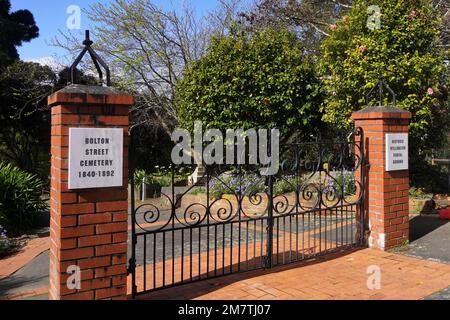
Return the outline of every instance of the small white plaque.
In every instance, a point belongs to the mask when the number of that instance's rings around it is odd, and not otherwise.
[[[409,170],[409,159],[408,152],[409,147],[408,142],[408,134],[386,134],[386,171],[392,171]]]
[[[119,187],[123,185],[123,129],[103,128],[70,128],[69,133],[69,190],[113,187]]]

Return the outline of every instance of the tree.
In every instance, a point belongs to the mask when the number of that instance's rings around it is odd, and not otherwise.
[[[450,0],[432,0],[434,10],[436,11],[440,18],[439,28],[440,30],[440,38],[441,46],[446,48],[446,49],[450,48]]]
[[[439,20],[432,8],[430,1],[424,0],[405,1],[399,0],[371,1],[369,5],[378,5],[381,10],[380,21],[380,28],[369,28],[367,23],[369,18],[367,1],[357,0],[348,16],[344,17],[329,30],[330,36],[323,41],[324,56],[322,60],[322,67],[325,87],[328,93],[324,102],[325,121],[345,129],[351,125],[350,116],[352,112],[364,107],[366,93],[375,86],[380,74],[397,95],[397,106],[411,112],[413,116],[411,126],[413,164],[424,159],[431,153],[433,147],[437,147],[443,142],[449,126],[448,109],[448,90],[445,81],[445,61],[439,46]],[[377,103],[373,98],[371,104]],[[384,104],[389,103],[385,99]]]
[[[174,103],[175,85],[181,78],[185,67],[205,54],[210,35],[215,32],[225,33],[229,22],[236,14],[239,0],[221,1],[222,6],[209,16],[198,17],[192,8],[186,2],[179,11],[174,8],[163,8],[151,1],[145,0],[115,0],[108,4],[99,2],[90,7],[85,13],[96,25],[92,33],[95,40],[95,48],[105,59],[111,68],[115,85],[124,90],[138,96],[138,103],[132,108],[133,118],[132,128],[143,125],[154,127],[156,132],[161,128],[169,134],[173,131],[178,122],[178,115]],[[79,41],[73,34],[61,34],[61,38],[55,39],[54,44],[73,52]]]
[[[311,53],[317,54],[321,54],[321,50],[320,45],[322,40],[330,35],[328,27],[347,14],[349,10],[353,7],[355,0],[305,0],[301,1],[283,0],[258,0],[252,8],[247,12],[243,12],[239,15],[243,18],[244,23],[251,29],[260,29],[268,26],[275,27],[287,27],[296,31]],[[440,18],[441,45],[447,48],[450,47],[450,0],[432,0],[433,9]],[[367,4],[372,5],[372,1]]]
[[[29,63],[18,61],[6,68],[0,76],[0,100],[2,104],[0,110],[0,161],[6,161],[13,164],[23,170],[47,178],[49,170],[50,130],[50,113],[47,103],[47,96],[51,94],[56,82],[56,76],[50,68],[34,63]]]
[[[58,72],[57,81],[55,86],[54,91],[57,91],[64,88],[65,87],[70,84],[71,80],[70,69],[69,67],[64,68]],[[78,69],[75,69],[75,73],[76,83],[82,85],[100,85],[99,80],[92,75],[86,74],[82,71]]]
[[[194,121],[203,121],[204,127],[222,129],[279,128],[286,137],[296,131],[307,137],[321,129],[320,122],[321,114],[319,110],[321,93],[312,60],[306,57],[301,43],[294,34],[284,30],[269,29],[249,35],[239,31],[229,36],[215,37],[208,49],[206,56],[195,62],[187,69],[177,87],[176,101],[180,119],[180,126],[192,130]]]
[[[296,32],[299,37],[303,42],[309,53],[313,53],[317,54],[320,50],[320,44],[323,38],[329,36],[328,26],[344,15],[351,7],[354,0],[305,0],[301,1],[283,0],[258,0],[249,12],[243,12],[239,14],[246,26],[251,30],[257,30],[269,27],[276,28],[288,28]]]
[[[19,56],[16,47],[22,45],[23,42],[28,42],[35,38],[37,38],[39,34],[39,30],[35,22],[33,15],[27,10],[19,10],[14,12],[10,12],[11,8],[10,0],[0,0],[0,70],[20,57]]]

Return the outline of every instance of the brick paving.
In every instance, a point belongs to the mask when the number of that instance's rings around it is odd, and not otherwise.
[[[155,265],[151,262],[154,258],[152,254],[154,250],[152,242],[147,244],[147,266],[136,266],[136,280],[138,292],[168,286],[185,281],[210,278],[216,275],[224,275],[239,271],[259,269],[264,265],[261,258],[266,253],[267,239],[262,242],[254,242],[247,245],[236,246],[213,249],[211,245],[211,251],[204,251],[190,255],[189,248],[186,248],[183,257],[177,256],[172,260],[170,256],[170,246],[166,251],[166,260],[157,259]],[[274,247],[273,264],[278,265],[303,260],[315,254],[335,251],[343,246],[351,244],[351,242],[343,242],[339,244],[324,237],[318,237],[321,233],[320,229],[302,232],[298,238],[289,232],[280,230],[274,233]],[[330,224],[330,231],[339,226],[350,225],[350,223],[341,222],[337,224]],[[131,280],[128,284],[128,291],[131,291]]]
[[[19,293],[11,294],[4,296],[0,296],[0,300],[21,300],[29,298],[33,298],[37,296],[42,296],[48,294],[48,287],[41,287],[43,288],[39,288],[31,290],[24,291]]]
[[[277,299],[290,300],[353,299],[394,299],[415,300],[433,297],[440,292],[447,292],[450,284],[450,264],[440,263],[399,254],[369,249],[356,249],[330,254],[313,259],[267,270],[258,270],[235,274],[149,293],[137,298],[154,300],[163,299],[228,300],[266,300]],[[31,239],[18,255],[0,261],[0,277],[6,277],[21,268],[42,252],[48,249],[48,238]],[[379,266],[381,270],[381,290],[367,290],[367,268],[372,265]],[[49,289],[45,287],[1,297],[0,299],[25,299],[45,295]],[[182,259],[176,258],[173,264],[170,260],[166,262],[166,283],[171,283],[171,266],[175,265],[175,282],[181,281],[181,273],[179,269]],[[137,267],[137,283],[139,290],[143,290],[143,266]],[[147,265],[147,289],[151,288],[153,279],[153,265]],[[206,277],[205,260],[209,253],[202,251],[200,274]],[[198,255],[193,255],[193,276],[198,276]],[[158,262],[156,266],[157,274],[157,285],[161,285],[162,264]],[[184,279],[189,279],[189,258],[185,257]],[[228,271],[230,267],[230,252],[225,250],[225,266]],[[317,250],[313,247],[306,247],[298,253],[312,253]],[[241,250],[241,260],[246,261],[246,251]],[[128,293],[131,293],[131,278],[128,277]],[[234,247],[233,260],[237,262],[237,251]],[[288,251],[285,255],[297,256],[295,251]],[[214,264],[214,256],[210,254],[210,266]],[[288,233],[282,233],[284,239],[289,242]],[[256,244],[256,252],[260,252],[260,244]],[[238,267],[235,262],[232,267],[235,272]],[[246,269],[246,263],[241,264],[242,269]],[[311,236],[318,236],[313,230]],[[329,243],[329,248],[333,248],[333,243]],[[217,256],[222,257],[221,250]],[[440,294],[437,298],[447,296]],[[249,250],[251,257],[253,248]],[[222,271],[219,267],[218,274]],[[223,262],[219,259],[219,265]]]
[[[210,300],[383,300],[415,300],[424,299],[444,290],[450,285],[450,265],[371,249],[356,249],[351,251],[331,254],[310,260],[268,270],[257,270],[203,281],[154,292],[137,297],[141,300],[165,300],[169,299]],[[367,268],[372,265],[381,267],[381,290],[369,290],[366,285],[368,277]],[[17,300],[44,295],[48,292],[48,288],[40,288],[33,290],[0,298]],[[142,278],[138,278],[138,286],[142,286]],[[128,291],[130,295],[130,286]]]
[[[44,238],[39,238],[31,239],[18,253],[13,256],[0,260],[0,280],[8,277],[32,261],[36,257],[42,253],[49,250],[50,242],[49,236]]]
[[[384,299],[416,300],[424,298],[446,288],[450,283],[450,265],[369,249],[362,249],[327,255],[319,258],[269,270],[261,270],[227,276],[154,292],[138,298],[156,300],[165,299],[226,300],[266,300],[279,299],[285,300],[360,299],[366,300],[373,299],[377,300]],[[368,276],[367,269],[371,265],[379,266],[381,270],[381,290],[368,290],[367,285]]]

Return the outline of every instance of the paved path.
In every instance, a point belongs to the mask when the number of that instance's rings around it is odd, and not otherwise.
[[[364,249],[344,253],[331,255],[305,262],[266,271],[258,271],[228,276],[220,279],[210,280],[156,292],[140,297],[140,299],[189,299],[204,300],[215,299],[234,300],[283,299],[306,300],[339,299],[393,299],[412,300],[423,299],[450,285],[450,265],[429,261],[392,253],[368,249]],[[381,271],[381,290],[368,290],[367,285],[368,276],[367,271],[369,266],[379,266]]]
[[[38,238],[32,239],[27,243],[25,247],[20,250],[20,252],[13,256],[5,259],[0,260],[0,280],[8,277],[29,263],[37,256],[44,252],[44,251],[49,250],[50,240],[47,236],[46,238]]]
[[[450,221],[446,220],[440,220],[437,215],[424,215],[414,217],[410,222],[410,235],[411,243],[408,247],[398,250],[399,253],[432,261],[442,262],[450,264]],[[428,297],[429,300],[450,300],[450,285],[449,287]]]
[[[49,237],[31,239],[22,250],[18,254],[0,261],[0,300],[5,299],[11,299],[22,298],[32,296],[43,295],[47,292],[49,263],[49,258],[48,253],[50,242]]]
[[[450,220],[440,220],[437,215],[424,215],[420,216],[416,216],[410,220],[410,245],[397,251],[398,252],[406,255],[439,262],[450,263]]]
[[[254,271],[205,281],[157,292],[141,297],[145,299],[321,299],[450,299],[450,223],[431,216],[418,216],[411,221],[411,243],[409,247],[394,253],[389,253],[366,249],[331,255],[316,259],[266,271]],[[48,245],[48,238],[31,240],[27,247],[14,257],[0,261],[0,272],[8,277],[0,280],[0,299],[46,299],[48,276],[48,254],[45,250]],[[380,266],[382,275],[381,290],[368,290],[366,285],[368,277],[367,268],[371,265]]]
[[[0,280],[0,297],[8,298],[24,297],[36,294],[36,289],[40,293],[47,290],[43,290],[48,286],[49,260],[49,251],[46,251],[38,256],[25,266],[7,278]]]

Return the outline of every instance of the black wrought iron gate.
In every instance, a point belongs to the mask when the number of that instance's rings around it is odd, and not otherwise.
[[[363,142],[363,131],[358,127],[347,139],[285,145],[280,158],[280,171],[274,176],[261,176],[257,166],[217,166],[205,167],[198,182],[185,186],[184,181],[196,167],[181,167],[173,166],[168,170],[160,170],[147,179],[147,194],[151,197],[142,201],[135,198],[145,192],[135,180],[136,173],[131,171],[131,254],[129,270],[132,276],[132,296],[157,290],[234,273],[272,267],[300,261],[339,250],[344,250],[361,244],[361,228],[364,224],[364,217],[360,214],[364,201],[364,177]]]

